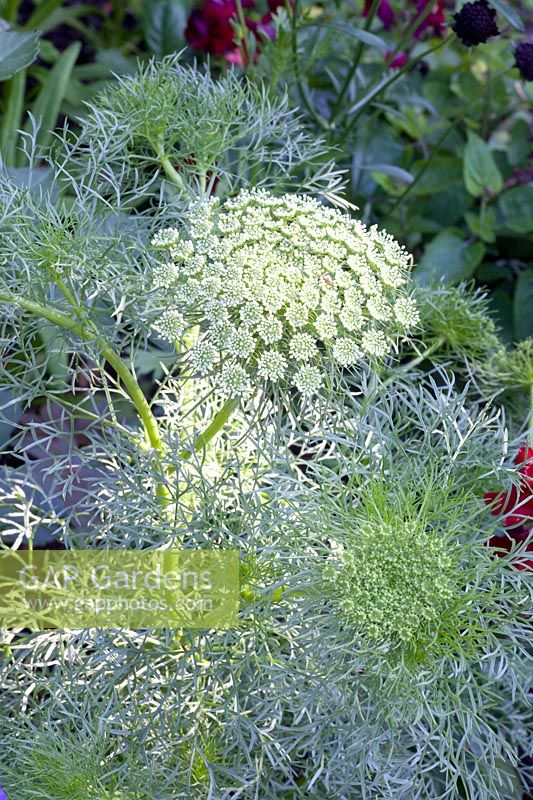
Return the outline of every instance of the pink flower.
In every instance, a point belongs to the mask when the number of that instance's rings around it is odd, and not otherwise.
[[[504,535],[494,536],[488,540],[488,545],[496,549],[496,556],[503,557],[506,553],[511,551],[514,543],[520,544],[527,542],[525,553],[533,553],[533,541],[530,530],[523,526],[521,528],[508,532]],[[516,569],[524,571],[533,571],[533,558],[529,558],[522,556],[512,563]]]
[[[388,66],[391,69],[404,67],[408,63],[409,57],[407,53],[402,51],[398,53]],[[392,55],[392,51],[388,51],[385,53],[384,60],[387,62]]]
[[[418,0],[414,0],[417,8],[417,13],[411,22],[413,22],[425,11],[429,3],[434,3],[430,12],[415,31],[413,35],[415,39],[421,38],[423,32],[429,28],[433,28],[433,33],[438,36],[443,36],[445,32],[446,22],[444,4],[444,0]]]
[[[383,25],[386,30],[390,29],[393,25],[395,18],[395,14],[393,9],[388,0],[381,0],[378,9],[377,14]],[[362,16],[366,18],[370,11],[372,4],[372,0],[365,0],[364,10],[363,8]]]

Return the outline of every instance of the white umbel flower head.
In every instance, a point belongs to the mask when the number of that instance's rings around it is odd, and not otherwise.
[[[415,327],[419,323],[420,319],[415,300],[410,297],[401,297],[396,302],[394,306],[394,315],[397,321],[408,329]]]
[[[164,312],[160,317],[158,321],[158,329],[162,337],[172,342],[181,338],[187,327],[187,324],[183,315],[177,310],[170,309]]]
[[[276,197],[263,190],[245,190],[222,204],[213,199],[191,208],[181,230],[167,229],[154,236],[154,244],[162,253],[161,264],[153,273],[172,311],[200,326],[200,341],[191,356],[196,370],[220,369],[220,385],[237,394],[258,380],[293,385],[306,394],[319,391],[333,361],[339,369],[351,367],[362,360],[380,359],[388,354],[397,342],[418,319],[415,305],[407,290],[412,257],[388,234],[373,227],[368,229],[360,222],[311,198],[294,195]],[[157,321],[157,327],[169,333],[168,311]],[[202,350],[204,339],[210,347]]]

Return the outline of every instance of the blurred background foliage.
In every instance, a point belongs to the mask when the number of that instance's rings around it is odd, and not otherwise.
[[[133,74],[137,61],[182,51],[184,60],[207,60],[214,75],[232,69],[254,80],[263,80],[273,96],[288,90],[292,103],[304,113],[308,128],[336,149],[338,163],[346,170],[346,196],[367,222],[384,225],[416,255],[418,282],[455,284],[471,279],[490,288],[492,303],[505,344],[533,335],[533,239],[532,84],[533,1],[493,0],[489,5],[499,33],[469,48],[454,31],[454,17],[467,3],[444,0],[349,0],[345,2],[311,2],[307,0],[136,0],[126,3],[115,0],[85,3],[74,0],[3,0],[0,4],[1,156],[7,168],[27,168],[30,158],[24,147],[24,135],[39,125],[38,147],[49,146],[53,129],[84,114],[84,105],[118,75]]]

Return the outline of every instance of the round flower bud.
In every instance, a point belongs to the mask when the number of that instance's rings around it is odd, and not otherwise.
[[[518,44],[515,50],[515,65],[518,69],[522,78],[527,81],[533,81],[533,42],[525,42],[525,41]]]
[[[466,3],[454,17],[454,22],[452,28],[462,42],[468,46],[474,46],[486,42],[490,38],[499,34],[500,32],[497,25],[495,9],[490,6],[487,0],[475,0],[475,2]]]

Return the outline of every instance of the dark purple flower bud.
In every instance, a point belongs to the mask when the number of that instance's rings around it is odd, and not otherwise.
[[[527,81],[533,81],[533,42],[525,42],[525,41],[518,44],[515,50],[515,65],[518,69],[523,79]]]
[[[468,46],[474,46],[485,42],[490,38],[500,33],[496,20],[496,12],[489,4],[486,0],[477,0],[473,2],[466,3],[453,17],[455,21],[452,28],[463,43]]]

